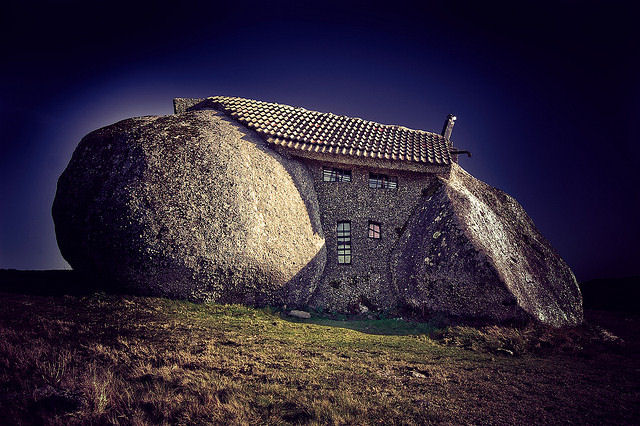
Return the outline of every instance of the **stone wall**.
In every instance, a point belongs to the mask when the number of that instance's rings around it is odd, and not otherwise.
[[[423,196],[421,191],[436,179],[435,175],[414,172],[386,170],[350,165],[335,164],[311,160],[307,160],[308,167],[313,177],[319,204],[322,225],[326,239],[327,261],[321,283],[311,301],[311,306],[336,311],[357,310],[359,305],[386,311],[396,308],[397,291],[392,288],[389,264],[391,252],[413,210]],[[351,264],[338,264],[336,226],[338,221],[351,221]],[[398,189],[369,189],[368,181],[370,172],[398,177]],[[332,167],[351,170],[352,182],[323,182],[323,167]],[[373,239],[368,237],[369,220],[381,223],[381,239]]]

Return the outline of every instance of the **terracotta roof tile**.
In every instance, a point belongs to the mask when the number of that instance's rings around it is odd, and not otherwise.
[[[358,118],[342,116],[273,103],[234,97],[215,96],[207,99],[196,107],[212,107],[223,112],[262,135],[268,143],[298,150],[352,156],[376,158],[427,164],[446,165],[452,164],[446,139],[440,134],[410,129],[400,126],[382,124]]]

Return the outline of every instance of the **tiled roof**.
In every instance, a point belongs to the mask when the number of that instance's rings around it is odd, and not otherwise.
[[[329,154],[418,163],[428,165],[449,165],[451,161],[447,140],[440,134],[406,128],[401,126],[381,124],[363,119],[320,112],[279,104],[234,97],[217,96],[206,99],[204,103],[195,107],[213,107],[224,112],[232,118],[242,123],[262,135],[267,142],[290,149]]]

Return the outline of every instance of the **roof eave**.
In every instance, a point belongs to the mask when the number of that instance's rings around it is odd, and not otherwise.
[[[332,163],[341,164],[362,166],[380,169],[397,170],[444,175],[449,173],[451,166],[450,164],[439,165],[427,163],[421,163],[409,161],[398,161],[369,157],[364,157],[325,153],[313,151],[302,150],[270,144],[270,146],[277,151],[294,157]]]

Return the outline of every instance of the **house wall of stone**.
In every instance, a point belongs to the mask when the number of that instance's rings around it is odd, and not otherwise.
[[[356,310],[360,304],[378,310],[390,311],[396,307],[397,293],[392,287],[389,262],[392,249],[397,242],[410,215],[423,195],[423,191],[436,179],[436,175],[408,171],[386,170],[360,166],[335,164],[306,159],[309,170],[312,174],[320,208],[321,220],[326,240],[327,258],[325,269],[319,285],[310,303],[311,307],[321,307],[326,310],[337,311]],[[336,228],[338,221],[351,221],[351,245],[352,259],[351,264],[338,264]],[[398,189],[370,189],[368,182],[370,172],[398,177]],[[323,182],[323,167],[332,167],[351,170],[352,182]],[[369,221],[381,223],[381,239],[373,239],[368,237]]]

